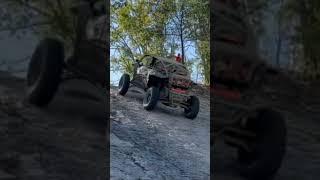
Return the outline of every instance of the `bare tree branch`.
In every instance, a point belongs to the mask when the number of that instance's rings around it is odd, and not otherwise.
[[[7,31],[13,31],[25,29],[37,26],[42,26],[51,24],[53,22],[46,21],[44,22],[37,22],[26,25],[19,26],[13,27],[5,27],[0,29],[0,32]]]
[[[38,13],[39,14],[49,17],[52,15],[47,12],[42,10],[43,9],[37,8],[37,7],[30,4],[29,1],[17,0],[14,1],[22,5],[23,6],[24,6]]]

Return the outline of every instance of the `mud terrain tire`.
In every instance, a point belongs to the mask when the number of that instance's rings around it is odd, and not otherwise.
[[[269,180],[273,178],[280,167],[286,150],[286,128],[285,121],[281,114],[268,109],[264,109],[258,112],[258,117],[248,122],[247,126],[248,130],[253,131],[257,136],[256,140],[250,146],[255,148],[253,148],[253,152],[249,153],[243,150],[238,149],[238,159],[240,163],[240,173],[245,177],[251,180],[252,179]]]
[[[119,82],[118,89],[118,93],[123,96],[126,94],[129,88],[130,84],[130,76],[127,74],[123,74],[120,79]]]
[[[153,86],[149,88],[145,94],[143,101],[143,105],[144,109],[148,110],[149,111],[154,109],[157,104],[159,98],[160,92],[159,87]]]
[[[63,45],[60,41],[53,39],[47,38],[40,42],[32,56],[31,60],[29,64],[27,75],[27,98],[30,103],[40,107],[47,105],[51,101],[55,94],[58,88],[59,84],[61,80],[61,75],[63,71],[64,61],[64,49]]]
[[[199,104],[200,106],[199,99],[195,96],[191,96],[189,102],[190,102],[190,106],[189,108],[184,110],[184,113],[185,117],[190,118],[188,119],[193,119],[197,117],[199,110]]]

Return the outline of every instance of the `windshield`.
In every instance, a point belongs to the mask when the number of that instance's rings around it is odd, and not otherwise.
[[[158,59],[156,57],[150,56],[144,56],[141,61],[142,61],[143,65],[149,68],[155,67],[160,71],[166,71],[169,73],[173,73],[179,75],[186,76],[190,75],[189,74],[187,69],[183,64],[177,63],[174,61],[171,62],[170,60],[160,59],[162,58]]]

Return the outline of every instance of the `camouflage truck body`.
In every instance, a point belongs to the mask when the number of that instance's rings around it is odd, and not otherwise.
[[[197,97],[192,94],[191,89],[194,83],[191,80],[190,74],[186,67],[182,64],[176,61],[172,58],[165,58],[156,56],[146,55],[140,60],[134,63],[134,72],[131,81],[129,74],[123,74],[119,82],[119,94],[125,95],[130,86],[134,86],[138,87],[142,89],[146,92],[144,100],[144,105],[145,109],[150,110],[154,108],[158,101],[167,106],[174,107],[174,108],[179,107],[183,108],[185,111],[185,115],[187,118],[194,119],[197,115],[199,111],[199,101]],[[153,96],[152,97],[150,101],[149,96]]]
[[[155,84],[155,83],[159,83],[162,90],[160,92],[160,100],[165,103],[171,106],[186,106],[186,103],[191,95],[192,95],[190,90],[192,86],[192,82],[190,78],[190,74],[186,68],[183,64],[177,62],[173,59],[151,56],[145,56],[142,60],[146,64],[138,68],[137,69],[136,77],[132,78],[141,80],[143,89],[146,89]]]

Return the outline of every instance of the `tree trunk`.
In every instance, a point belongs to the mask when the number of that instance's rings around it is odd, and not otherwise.
[[[185,61],[185,57],[184,46],[183,34],[180,34],[181,48],[181,54],[182,62],[184,65]]]
[[[184,6],[182,3],[181,10],[180,25],[180,36],[181,50],[181,54],[182,62],[184,65],[185,61],[185,54],[184,39],[183,35],[184,31],[184,28],[183,30],[184,26]]]

